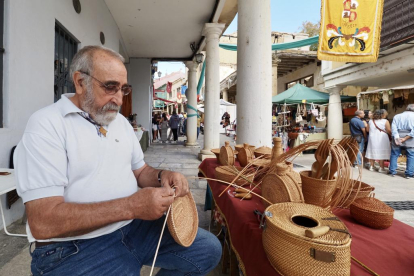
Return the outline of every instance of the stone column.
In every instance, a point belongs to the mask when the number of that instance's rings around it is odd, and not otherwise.
[[[343,120],[341,102],[340,93],[344,86],[334,86],[332,87],[326,88],[328,91],[330,96],[329,99],[328,113],[327,122],[327,130],[328,138],[330,139],[334,138],[336,140],[341,140],[343,137]]]
[[[198,147],[197,138],[197,112],[189,107],[197,108],[197,72],[198,64],[193,61],[188,61],[184,63],[188,69],[188,88],[186,92],[187,100],[187,138],[186,147]]]
[[[238,0],[238,42],[237,65],[238,70],[237,83],[237,142],[241,144],[246,143],[259,147],[272,145],[272,62],[271,41],[270,37],[271,31],[270,0],[253,1],[249,0]]]
[[[220,144],[219,130],[220,124],[220,107],[219,103],[220,99],[219,57],[219,38],[226,24],[212,23],[206,23],[202,32],[202,35],[206,37],[206,61],[205,84],[205,91],[204,108],[205,112],[204,127],[204,147],[201,151],[201,159],[208,157],[214,157],[213,153],[210,150],[214,148],[219,148]]]
[[[228,89],[226,88],[225,88],[222,90],[223,96],[222,98],[223,100],[228,102]]]

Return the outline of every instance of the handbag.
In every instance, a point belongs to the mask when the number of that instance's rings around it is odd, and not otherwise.
[[[318,110],[314,105],[312,102],[310,109],[311,114],[316,117],[318,116]]]
[[[376,124],[374,119],[372,120],[376,128],[381,132],[382,132],[386,133],[389,139],[390,142],[392,139],[391,135],[389,134],[385,131],[379,128]]]
[[[300,105],[298,103],[297,107],[296,118],[296,123],[300,123],[303,119],[301,115]]]

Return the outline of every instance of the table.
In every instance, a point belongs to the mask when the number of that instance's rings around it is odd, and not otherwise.
[[[16,189],[16,182],[14,173],[14,169],[6,169],[0,168],[0,172],[9,172],[12,174],[8,175],[0,175],[0,208],[4,230],[7,235],[14,236],[27,237],[27,235],[21,234],[13,234],[7,231],[6,224],[3,209],[1,200],[1,196],[6,193]]]
[[[361,225],[352,219],[348,209],[338,209],[334,213],[345,223],[352,235],[351,255],[380,275],[414,275],[414,228],[395,220],[390,228],[383,230],[376,230]],[[228,193],[224,193],[220,198],[219,195],[227,186],[215,181],[208,180],[208,184],[211,189],[216,207],[225,219],[230,238],[230,242],[245,276],[256,275],[279,275],[269,263],[262,245],[262,234],[257,217],[252,213],[256,209],[263,213],[264,209],[262,201],[258,197],[254,197],[249,201],[240,201],[240,199],[234,198]],[[214,178],[214,168],[220,165],[213,158],[203,160],[199,167],[200,172],[207,177]],[[351,275],[372,275],[352,260]]]

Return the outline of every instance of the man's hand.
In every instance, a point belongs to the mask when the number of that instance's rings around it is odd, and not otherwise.
[[[133,215],[133,218],[136,218],[144,220],[155,220],[159,218],[168,210],[169,206],[173,203],[174,199],[174,190],[168,186],[164,186],[166,187],[156,188],[150,187],[144,188],[129,197],[128,196],[129,208]]]
[[[400,142],[403,143],[409,139],[414,138],[408,135],[403,138],[400,138]]]
[[[177,172],[169,171],[163,171],[161,174],[161,186],[164,187],[175,187],[175,192],[177,197],[181,197],[186,195],[189,191],[188,181],[187,180],[183,174]]]

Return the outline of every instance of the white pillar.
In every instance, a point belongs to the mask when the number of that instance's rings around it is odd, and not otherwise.
[[[219,148],[220,144],[219,130],[220,124],[220,107],[219,103],[220,99],[219,57],[219,38],[225,26],[224,24],[214,23],[206,23],[203,30],[202,35],[206,37],[206,61],[205,84],[205,93],[204,108],[205,112],[204,127],[204,147],[201,151],[201,155],[214,155],[210,150],[214,148]],[[201,156],[202,160],[205,157]]]
[[[197,72],[198,64],[193,61],[187,61],[185,64],[188,69],[188,88],[186,92],[187,100],[187,139],[186,146],[190,147],[194,147],[198,146],[197,139],[197,112],[189,107],[197,108]]]
[[[252,0],[238,0],[238,41],[237,66],[238,70],[237,83],[237,142],[241,144],[246,143],[259,147],[272,145],[272,62],[271,41],[270,37],[271,31],[270,0],[250,1]]]
[[[228,89],[226,88],[225,88],[222,90],[223,96],[222,98],[223,100],[228,102]]]
[[[326,88],[329,92],[330,97],[329,98],[328,114],[327,121],[327,130],[328,138],[330,139],[334,138],[336,140],[341,140],[343,137],[343,120],[341,102],[340,93],[343,88],[342,86],[334,86],[329,88]]]

